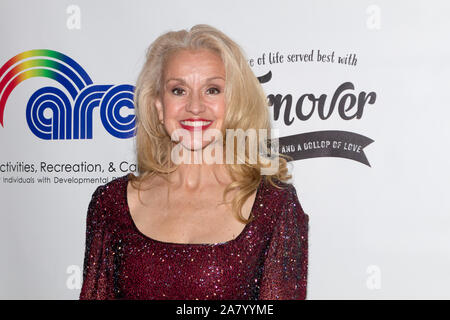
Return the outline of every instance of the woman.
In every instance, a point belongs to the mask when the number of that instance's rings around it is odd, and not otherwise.
[[[137,121],[136,144],[139,175],[130,174],[114,180],[96,189],[88,208],[83,284],[79,299],[306,299],[308,248],[308,217],[303,211],[293,185],[285,182],[292,177],[288,173],[286,161],[281,154],[271,155],[278,165],[270,174],[262,174],[269,165],[265,156],[261,153],[254,162],[248,147],[242,153],[225,138],[226,129],[263,129],[270,133],[270,123],[266,97],[259,82],[252,72],[239,46],[218,30],[206,25],[196,25],[189,31],[168,32],[155,40],[149,48],[146,62],[137,81],[135,99]],[[207,154],[214,155],[214,159],[227,161],[197,162]],[[244,141],[249,144],[252,136],[248,135]],[[183,155],[182,159],[191,161],[179,161],[180,151]],[[234,161],[228,161],[231,154]]]

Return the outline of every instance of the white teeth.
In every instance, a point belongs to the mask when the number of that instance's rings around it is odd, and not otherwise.
[[[207,125],[211,123],[213,121],[181,121],[182,124],[188,126],[199,127]]]

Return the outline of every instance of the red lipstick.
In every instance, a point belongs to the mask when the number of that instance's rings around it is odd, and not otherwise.
[[[188,118],[190,119],[186,119],[179,121],[179,122],[182,128],[190,131],[201,130],[206,130],[211,125],[213,121],[201,118]],[[193,124],[195,122],[204,122],[204,124],[203,125]],[[185,122],[193,122],[192,124],[186,123],[182,123]]]

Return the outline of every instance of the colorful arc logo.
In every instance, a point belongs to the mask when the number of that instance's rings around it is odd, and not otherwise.
[[[0,68],[0,124],[4,128],[4,112],[8,98],[15,87],[25,80],[34,77],[44,77],[52,79],[59,83],[65,90],[55,87],[43,87],[34,92],[27,103],[26,112],[26,120],[31,131],[39,138],[49,140],[78,139],[93,139],[93,109],[100,107],[100,117],[105,130],[115,137],[124,139],[135,136],[135,114],[121,115],[121,108],[134,109],[133,99],[134,87],[126,84],[118,85],[94,85],[90,77],[80,65],[68,56],[54,50],[42,49],[25,51],[13,57]]]

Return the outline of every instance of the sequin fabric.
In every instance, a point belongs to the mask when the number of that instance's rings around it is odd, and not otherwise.
[[[276,181],[285,189],[277,189],[263,178],[258,188],[252,212],[255,217],[235,239],[226,242],[211,244],[188,244],[164,242],[149,237],[140,232],[134,223],[130,214],[127,199],[128,174],[98,187],[93,194],[88,209],[86,223],[86,244],[83,272],[83,283],[79,299],[136,299],[159,300],[163,299],[192,300],[268,300],[293,300],[306,299],[308,255],[308,215],[303,212],[294,185]]]

